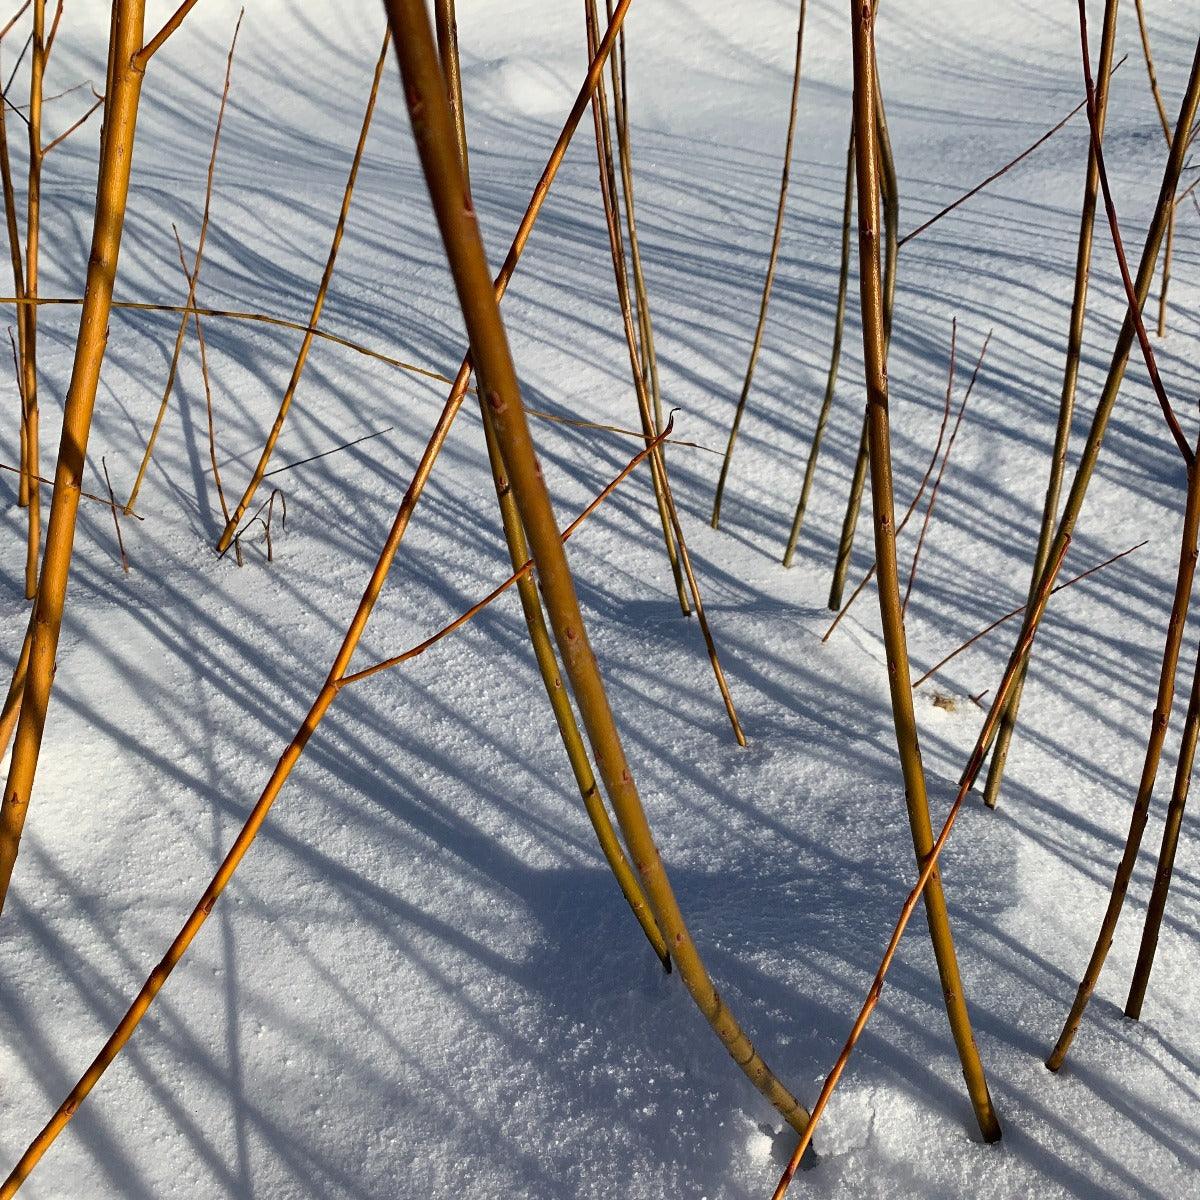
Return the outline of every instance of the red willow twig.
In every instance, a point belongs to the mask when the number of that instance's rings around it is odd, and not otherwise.
[[[1013,159],[945,207],[921,225],[899,239],[898,248],[915,238],[1012,169],[1064,127],[1087,103],[1086,99],[1073,108],[1066,116]],[[1129,55],[1124,55],[1113,67],[1109,77],[1123,65]]]
[[[1176,444],[1189,468],[1194,460],[1194,454],[1183,432],[1160,377],[1153,349],[1145,327],[1125,253],[1117,216],[1105,167],[1088,42],[1086,0],[1078,0],[1081,49],[1090,134],[1095,152],[1107,217],[1131,316],[1156,396]]]
[[[953,659],[979,641],[1000,625],[1024,613],[1029,605],[1022,604],[993,621],[973,635],[931,667],[912,684],[914,691]],[[1083,580],[1120,560],[1146,545],[1148,540],[1143,541],[1120,552],[1076,575],[1053,588],[1049,595],[1055,594]]]
[[[914,583],[921,553],[930,525],[942,479],[946,469],[963,419],[964,413],[984,359],[992,334],[990,329],[984,342],[972,376],[958,411],[938,474],[933,486],[914,553],[902,605],[902,614],[906,615],[908,602]]]

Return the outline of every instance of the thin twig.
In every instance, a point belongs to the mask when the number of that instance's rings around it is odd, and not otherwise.
[[[1007,621],[1023,614],[1029,608],[1027,603],[1012,609],[977,632],[937,662],[912,684],[914,691],[945,666],[953,659],[985,637],[989,633]],[[1051,596],[1102,570],[1146,545],[1147,541],[1143,541],[1120,552],[1076,575],[1051,589]]]
[[[902,246],[929,229],[933,225],[1001,177],[1027,157],[1058,132],[1076,115],[1087,106],[1085,99],[1075,106],[1066,116],[1013,159],[972,188],[899,240],[899,245]],[[1125,55],[1115,64],[1110,75],[1116,72],[1124,63],[1129,55]]]
[[[911,564],[910,571],[901,607],[902,615],[906,615],[908,602],[915,580],[921,553],[933,515],[940,486],[952,452],[963,418],[966,408],[985,356],[992,334],[991,329],[984,341],[973,373],[957,413],[940,467],[932,488]]]
[[[101,455],[101,462],[109,497],[109,504],[113,519],[120,555],[120,559],[124,572],[127,576],[130,570],[121,532],[118,510],[104,456]]]
[[[956,318],[952,318],[952,327],[947,384],[942,417],[936,442],[925,472],[916,491],[896,529],[897,536],[903,531],[922,498],[940,454],[950,413],[956,362]],[[829,638],[855,601],[875,576],[877,565],[873,562],[821,638],[822,643],[827,642]]]
[[[1160,377],[1153,349],[1142,318],[1141,309],[1127,261],[1105,166],[1095,87],[1088,50],[1086,0],[1078,0],[1079,8],[1081,49],[1091,138],[1095,150],[1101,188],[1112,239],[1120,270],[1129,309],[1155,393],[1173,437],[1186,464],[1190,466],[1194,459],[1194,453],[1183,432]]]

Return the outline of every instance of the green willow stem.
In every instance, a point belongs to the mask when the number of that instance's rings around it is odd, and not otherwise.
[[[791,567],[809,501],[818,459],[836,388],[844,329],[851,255],[851,221],[854,187],[854,140],[852,127],[848,145],[845,178],[840,267],[833,336],[825,391],[809,450],[800,494],[782,561],[783,566]]]
[[[623,894],[666,972],[671,970],[671,960],[662,935],[616,835],[603,802],[559,669],[533,575],[526,571],[517,581],[518,592],[535,659],[586,811],[602,851]],[[469,159],[454,0],[435,0],[434,8],[438,50],[452,113],[465,187],[470,194]],[[480,404],[485,440],[506,542],[514,572],[523,566],[530,557],[523,527],[511,491],[489,409],[480,396]]]
[[[749,398],[755,369],[761,349],[782,238],[797,118],[807,0],[800,0],[792,85],[780,187],[774,227],[755,331],[743,383],[728,436],[727,445],[714,497],[711,521],[713,529],[719,528],[722,501],[741,424]]]
[[[1074,289],[1069,323],[1065,366],[1060,396],[1059,411],[1037,545],[1028,593],[1030,603],[1045,569],[1057,520],[1075,401],[1084,332],[1099,181],[1099,170],[1095,146],[1090,139],[1077,249]],[[1026,667],[1019,674],[999,724],[984,791],[985,804],[992,809],[996,806],[1025,683]],[[1118,0],[1106,0],[1098,68],[1097,110],[1099,138],[1103,137],[1115,45]]]
[[[878,191],[882,193],[885,231],[885,257],[883,289],[883,331],[885,350],[890,346],[897,274],[899,223],[899,205],[898,182],[882,98],[878,93],[875,98],[875,143],[882,177]],[[842,527],[829,598],[829,608],[836,613],[840,609],[854,541],[868,466],[868,414],[864,413],[863,425]],[[863,220],[860,197],[860,225]]]
[[[887,157],[876,141],[885,124],[876,115],[880,90],[875,59],[873,19],[869,4],[852,3],[854,66],[854,110],[859,229],[860,292],[867,393],[867,427],[880,613],[883,629],[892,712],[914,848],[919,869],[934,845],[911,687],[910,670],[899,591],[891,462],[887,360],[890,335],[886,305],[887,285],[881,277],[879,254],[879,203],[880,171]],[[970,1023],[939,872],[932,870],[923,896],[949,1020],[972,1104],[984,1140],[991,1142],[1002,1136]]]

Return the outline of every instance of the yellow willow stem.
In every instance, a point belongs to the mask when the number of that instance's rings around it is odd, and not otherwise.
[[[73,370],[65,402],[63,424],[40,583],[34,607],[28,672],[0,816],[0,911],[6,898],[34,781],[46,719],[63,616],[87,443],[111,314],[111,303],[123,230],[143,73],[131,66],[143,33],[144,0],[116,0],[113,7],[104,125],[96,197],[94,228]]]
[[[387,52],[388,35],[385,31],[353,158],[346,182],[338,218],[321,280],[313,303],[309,325],[314,326],[318,323],[332,278],[340,245],[344,234],[356,181],[372,120]],[[304,337],[275,419],[251,478],[217,542],[217,551],[222,554],[227,550],[265,474],[301,380],[314,338],[309,331]]]
[[[880,190],[883,199],[886,246],[884,277],[884,328],[885,350],[890,342],[897,274],[899,208],[898,183],[882,99],[878,94],[874,97],[877,153],[879,157],[878,169],[881,173]],[[862,430],[842,527],[829,598],[829,608],[836,612],[840,609],[854,541],[868,466],[868,415],[864,413]]]
[[[610,56],[610,74],[613,85],[615,122],[627,232],[630,246],[630,264],[639,333],[640,363],[653,403],[655,433],[661,432],[664,421],[657,359],[647,290],[644,275],[635,213],[631,142],[628,115],[628,94],[625,51],[626,35],[623,28],[620,36],[616,55]],[[613,13],[613,0],[606,0],[607,18],[611,20]]]
[[[618,210],[616,173],[612,147],[606,89],[601,77],[592,102],[599,171],[599,184],[620,307],[624,318],[627,311],[631,312],[628,271],[625,258]],[[682,614],[690,615],[691,609],[686,588],[686,581],[672,527],[664,460],[660,452],[652,460],[651,474],[664,542]],[[637,333],[629,334],[632,324],[631,320],[625,323],[631,358],[631,367],[644,435],[648,439],[655,435],[655,423],[644,403],[644,377]],[[597,22],[595,0],[585,0],[584,8],[589,54],[594,50]]]
[[[842,226],[841,253],[832,342],[825,390],[806,462],[802,485],[782,561],[782,566],[791,567],[809,501],[819,455],[835,392],[839,369],[846,311],[851,250],[851,221],[854,187],[854,142],[851,130],[847,152]]]
[[[887,672],[896,738],[905,788],[905,796],[918,868],[924,864],[934,844],[911,689],[909,662],[899,590],[891,462],[887,361],[889,334],[884,282],[880,271],[879,178],[882,157],[876,148],[880,125],[875,108],[880,91],[876,70],[873,17],[869,5],[852,2],[854,69],[854,109],[859,227],[860,292],[867,391],[867,427],[880,613],[887,656]],[[924,895],[927,918],[950,1023],[973,1108],[985,1141],[992,1142],[1001,1135],[970,1023],[939,872],[932,870]]]
[[[614,808],[629,852],[685,985],[737,1064],[797,1130],[807,1124],[807,1113],[767,1067],[712,984],[682,916],[649,827],[587,634],[552,508],[529,433],[514,369],[473,208],[468,200],[455,145],[454,127],[423,0],[386,0],[415,140],[471,342],[472,354],[534,560],[552,629],[602,780]]]
[[[600,181],[620,309],[643,432],[647,445],[657,438],[635,331],[628,287],[628,279],[616,209],[611,149],[606,140],[607,114],[604,102],[604,86],[601,80],[593,106],[600,162]],[[694,572],[661,450],[657,450],[650,459],[669,549],[672,536],[677,548],[677,558],[694,607],[716,681],[736,740],[741,747],[747,744],[704,609],[697,579]],[[588,2],[586,9],[589,46],[595,41],[595,8]],[[689,611],[684,592],[680,596],[685,614]]]
[[[773,1200],[783,1200],[797,1169],[810,1145],[816,1127],[882,994],[884,983],[906,928],[923,895],[934,879],[938,861],[948,841],[966,798],[982,764],[982,753],[978,746],[971,757],[958,791],[936,840],[925,860],[917,880],[904,902],[870,988],[838,1057],[826,1078],[813,1108],[812,1119],[797,1145],[773,1195]],[[985,732],[994,725],[1014,679],[1010,672],[1002,679],[995,704],[985,720]],[[1020,654],[1027,654],[1037,627],[1036,621],[1019,642]],[[1049,593],[1048,580],[1040,587],[1036,605],[1039,615],[1044,609]],[[1063,553],[1052,561],[1051,568],[1055,573],[1061,565]]]
[[[1122,384],[1136,332],[1136,323],[1130,305],[1127,310],[1113,353],[1108,371],[1072,483],[1058,520],[1056,533],[1049,552],[1043,578],[1073,532],[1098,460],[1110,417]],[[1145,304],[1181,173],[1190,131],[1200,100],[1200,45],[1198,41],[1170,152],[1166,162],[1157,202],[1146,236],[1133,292],[1134,303],[1139,308]],[[984,756],[998,727],[996,723],[988,722],[975,746]],[[1027,659],[1014,648],[1005,671],[1023,672],[1027,667]],[[1011,702],[1015,689],[1005,691],[1005,703],[1015,721],[1016,711]]]

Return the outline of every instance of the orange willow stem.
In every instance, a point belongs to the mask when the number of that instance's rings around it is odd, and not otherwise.
[[[491,593],[432,636],[398,656],[351,674],[346,670],[391,561],[387,554],[390,537],[335,662],[308,717],[276,766],[267,785],[196,907],[96,1058],[49,1121],[32,1142],[0,1190],[0,1200],[10,1200],[131,1037],[171,972],[182,958],[252,844],[291,769],[317,725],[342,688],[417,657],[467,623],[517,581],[528,575],[534,565],[529,561]],[[602,491],[561,536],[565,541],[651,452],[652,447],[643,448]]]
[[[239,14],[227,57],[223,87],[217,115],[207,172],[204,202],[196,250],[191,271],[185,269],[188,285],[186,304],[182,313],[162,398],[135,480],[124,508],[126,515],[132,514],[158,438],[174,385],[186,332],[189,316],[195,316],[198,330],[200,314],[187,311],[194,307],[196,289],[208,232],[216,162],[231,81],[232,65],[244,9]]]
[[[116,0],[113,6],[103,135],[101,142],[93,236],[74,364],[64,408],[63,426],[40,583],[34,607],[28,672],[0,816],[0,910],[8,890],[32,789],[45,725],[62,622],[86,450],[111,314],[111,305],[127,202],[138,107],[144,75],[131,64],[143,34],[144,0]]]
[[[153,38],[133,56],[132,63],[134,69],[140,73],[144,72],[150,59],[179,27],[188,14],[195,5],[198,0],[184,0],[178,8]]]
[[[6,121],[8,105],[0,97],[0,193],[2,191],[15,291],[22,299],[25,295],[23,259],[17,217]],[[22,365],[24,354],[26,314],[20,308],[17,323],[17,339],[19,350],[14,351],[19,406],[20,476],[18,487],[18,499],[21,507],[28,506],[29,492],[28,434],[24,395]],[[0,44],[28,7],[32,0],[26,1],[0,32]]]
[[[469,353],[428,441],[325,682],[293,738],[278,761],[249,817],[201,900],[107,1042],[58,1110],[32,1143],[0,1189],[0,1200],[10,1200],[126,1043],[199,930],[252,843],[291,772],[347,677],[347,671],[420,497],[466,393],[471,361]],[[506,261],[494,285],[497,303],[510,278],[570,141],[599,78],[631,1],[620,1],[528,207]],[[441,99],[439,80],[436,99]]]
[[[933,838],[911,688],[909,663],[899,592],[891,463],[887,361],[890,330],[888,319],[890,291],[881,274],[879,202],[881,164],[886,160],[877,142],[884,126],[876,110],[881,93],[875,55],[872,5],[852,0],[851,11],[854,76],[854,112],[859,229],[860,292],[867,396],[867,432],[880,612],[887,657],[887,672],[896,739],[915,854],[919,867],[927,861]],[[972,1104],[983,1138],[991,1143],[1001,1136],[969,1018],[939,872],[932,870],[925,896],[926,913],[949,1021]]]
[[[599,771],[636,868],[685,985],[736,1063],[797,1130],[804,1128],[808,1114],[768,1068],[715,989],[683,919],[644,812],[589,641],[551,505],[529,433],[507,339],[492,285],[474,211],[468,202],[455,146],[453,125],[423,0],[386,0],[413,131],[471,343],[473,357],[531,549],[550,621]]]
[[[957,794],[941,830],[925,860],[917,881],[905,900],[868,993],[839,1056],[825,1080],[814,1107],[810,1126],[802,1135],[773,1195],[773,1200],[782,1200],[809,1145],[818,1123],[859,1039],[881,997],[885,979],[908,923],[923,895],[935,880],[938,860],[948,841],[965,799],[974,783],[983,760],[982,750],[978,746],[972,755]],[[985,729],[995,723],[1013,679],[1011,673],[1001,681],[996,700],[985,721]],[[1049,593],[1049,571],[1033,604],[1039,615],[1044,609]],[[1022,656],[1027,653],[1037,629],[1036,620],[1017,643]],[[1067,546],[1063,546],[1050,565],[1054,572],[1060,567]]]
[[[368,679],[418,657],[468,623],[512,587],[533,576],[535,564],[532,559],[526,558],[514,565],[512,574],[484,597],[434,634],[404,652],[342,676],[338,684],[339,689]],[[565,544],[624,481],[666,438],[673,423],[673,414],[664,431],[630,459],[622,469],[589,503],[561,534],[561,541]]]
[[[312,307],[309,326],[318,324],[332,278],[340,245],[344,234],[356,181],[372,120],[386,57],[389,34],[385,31],[353,158],[346,182],[338,218],[324,269]],[[217,542],[217,551],[222,554],[227,550],[264,476],[301,380],[313,341],[312,332],[305,334],[277,414],[251,478]]]
[[[740,427],[747,404],[757,361],[761,348],[782,238],[797,116],[807,0],[800,0],[794,67],[781,180],[774,228],[755,331],[741,392],[736,407],[728,438],[726,450],[715,493],[711,518],[712,528],[719,528],[722,500]]]

